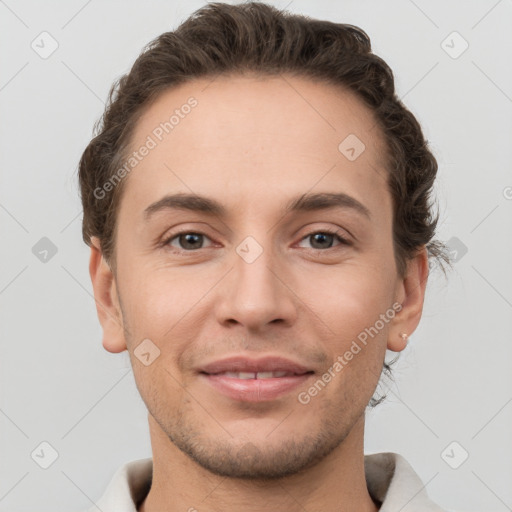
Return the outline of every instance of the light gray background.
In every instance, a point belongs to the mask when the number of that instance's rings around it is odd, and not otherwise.
[[[26,1],[0,0],[0,44],[1,160],[0,215],[2,232],[0,294],[1,329],[0,480],[0,511],[55,511],[83,510],[100,497],[115,470],[127,461],[151,455],[145,408],[136,389],[126,353],[114,355],[103,350],[88,271],[88,250],[81,240],[81,214],[75,169],[113,80],[126,72],[144,45],[159,34],[172,29],[204,2],[164,1]],[[269,2],[298,13],[361,26],[371,37],[374,51],[386,60],[395,72],[398,92],[422,124],[440,165],[437,189],[441,218],[439,238],[467,248],[446,281],[437,270],[429,283],[423,318],[395,369],[396,383],[390,388],[388,401],[367,415],[366,452],[395,451],[405,456],[422,478],[431,497],[441,505],[452,510],[498,512],[512,510],[512,357],[512,172],[512,1],[315,1]],[[30,47],[42,31],[48,31],[60,47],[45,60]],[[45,440],[59,453],[56,462],[42,470],[30,455]],[[50,238],[58,252],[44,264],[31,250],[42,237]],[[470,457],[456,470],[447,465],[440,453],[453,441],[457,442],[451,458],[457,462],[466,450]],[[461,49],[461,39],[445,39],[455,30],[470,44],[468,50],[454,59],[445,50],[447,44],[453,53]]]

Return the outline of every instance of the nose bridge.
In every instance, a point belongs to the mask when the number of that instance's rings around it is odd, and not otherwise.
[[[268,233],[258,236],[259,240],[252,236],[246,237],[235,249],[232,260],[232,269],[223,287],[219,300],[218,313],[220,322],[238,323],[252,329],[260,328],[271,322],[291,323],[296,317],[293,295],[284,283],[286,279],[284,275],[281,276],[283,265],[272,245],[271,238]]]

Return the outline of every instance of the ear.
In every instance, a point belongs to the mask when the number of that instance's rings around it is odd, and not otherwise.
[[[127,349],[123,326],[123,321],[114,276],[102,253],[100,243],[98,237],[91,237],[91,253],[89,267],[89,271],[93,287],[98,317],[103,330],[103,345],[106,350],[113,353],[119,353]]]
[[[426,286],[429,272],[428,257],[427,249],[424,245],[408,263],[405,277],[399,280],[396,295],[396,300],[402,305],[402,309],[396,314],[389,332],[389,337],[387,347],[389,350],[397,352],[404,350],[407,345],[407,339],[401,338],[401,333],[406,333],[409,337],[417,327],[420,321],[422,313]]]

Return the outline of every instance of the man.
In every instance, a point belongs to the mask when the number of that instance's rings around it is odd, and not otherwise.
[[[442,511],[428,497],[422,482],[404,458],[394,453],[363,455],[365,409],[380,402],[372,397],[382,372],[386,349],[400,353],[420,321],[430,258],[447,261],[442,243],[433,240],[437,220],[430,210],[430,195],[438,167],[416,120],[395,96],[392,71],[372,52],[366,33],[355,27],[286,14],[264,4],[211,4],[195,13],[176,30],[154,40],[113,90],[98,133],[81,156],[79,175],[84,210],[83,235],[91,248],[90,271],[106,351],[117,353],[128,349],[137,386],[147,407],[153,457],[123,465],[94,509],[105,512],[218,511]]]

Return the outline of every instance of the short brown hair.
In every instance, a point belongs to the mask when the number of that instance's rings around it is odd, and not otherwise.
[[[92,235],[99,238],[104,257],[115,271],[115,248],[116,218],[125,179],[99,200],[95,191],[111,179],[125,158],[134,127],[142,111],[163,91],[193,79],[248,72],[271,76],[287,73],[337,85],[356,94],[375,115],[387,148],[386,165],[389,189],[393,200],[393,234],[396,266],[400,277],[405,275],[407,261],[426,245],[430,257],[441,263],[449,263],[449,256],[443,243],[433,239],[438,219],[432,210],[431,195],[437,171],[437,163],[427,144],[418,121],[396,95],[392,70],[381,58],[372,53],[370,39],[362,29],[351,25],[319,20],[282,11],[264,3],[248,2],[236,5],[211,3],[196,11],[174,31],[164,33],[147,45],[128,73],[115,82],[111,88],[105,112],[95,127],[95,135],[83,153],[79,165],[79,179],[84,216],[82,229],[84,241],[90,246]]]

